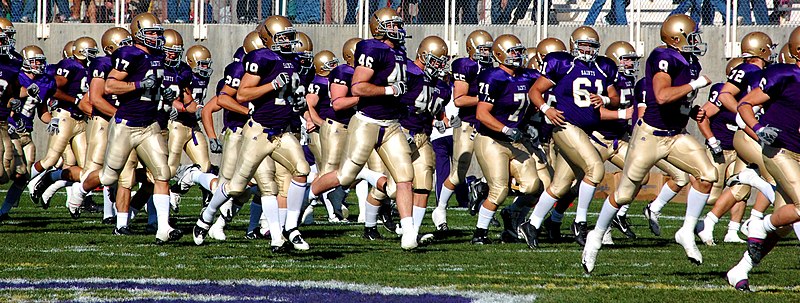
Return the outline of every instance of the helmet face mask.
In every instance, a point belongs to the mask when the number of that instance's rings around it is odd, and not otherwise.
[[[377,39],[388,39],[396,43],[401,44],[405,43],[406,33],[403,28],[404,24],[403,19],[402,19],[393,8],[384,7],[374,12],[370,18],[369,23],[370,31],[373,37]]]
[[[96,58],[100,50],[98,49],[96,41],[92,38],[88,37],[82,37],[77,39],[73,42],[73,46],[72,53],[73,57],[77,59],[82,61]]]
[[[10,38],[3,32],[0,32],[0,55],[9,55],[11,52],[12,47]]]
[[[189,48],[186,52],[186,62],[191,69],[193,73],[206,78],[210,77],[213,73],[213,69],[211,67],[213,62],[211,56],[211,52],[206,47],[199,45],[194,45]]]
[[[491,54],[492,43],[486,43],[488,44],[479,45],[475,47],[476,50],[474,54],[472,59],[478,62],[488,64],[494,63],[493,62]]]
[[[467,36],[466,44],[466,48],[470,58],[474,61],[485,64],[491,64],[494,62],[492,52],[492,48],[494,40],[490,34],[483,30],[475,30]]]
[[[639,67],[640,63],[639,61],[640,57],[636,55],[624,55],[619,58],[619,68],[623,73],[624,75],[629,76],[634,76],[639,71]]]
[[[270,46],[271,50],[285,54],[293,53],[295,45],[298,43],[296,39],[296,32],[293,28],[289,28],[282,32],[276,33],[273,37],[273,44]]]
[[[442,79],[446,74],[445,68],[446,70],[448,60],[447,56],[439,57],[434,56],[433,54],[427,53],[422,57],[422,61],[425,67],[424,71],[427,77],[431,79],[436,78]]]
[[[21,68],[23,72],[32,74],[37,75],[43,74],[45,70],[47,63],[46,57],[42,49],[37,46],[32,45],[26,47],[22,49],[22,58],[23,56],[22,68]]]
[[[707,43],[703,42],[702,39],[701,32],[695,31],[696,32],[689,33],[686,37],[687,45],[682,46],[680,50],[681,52],[694,54],[698,56],[704,56],[707,50]]]
[[[210,58],[206,60],[201,60],[197,61],[197,66],[192,68],[193,73],[200,75],[200,76],[208,78],[209,77],[213,74],[213,70],[211,66],[213,62]]]
[[[181,60],[183,54],[183,50],[182,46],[177,46],[173,47],[165,47],[163,48],[165,55],[165,65],[170,67],[174,67],[178,66]]]
[[[510,66],[517,68],[525,66],[526,54],[526,50],[524,46],[519,45],[507,49],[506,52],[507,55],[506,58],[502,64]]]
[[[572,52],[573,56],[580,60],[590,62],[595,60],[599,52],[600,44],[595,41],[589,40],[578,40],[574,42],[573,52]]]

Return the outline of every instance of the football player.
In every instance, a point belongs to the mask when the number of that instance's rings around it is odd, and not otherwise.
[[[444,81],[447,62],[449,58],[447,45],[442,38],[435,36],[428,36],[421,41],[418,47],[415,60],[408,60],[407,68],[408,92],[400,97],[400,101],[408,106],[408,114],[399,120],[411,148],[411,156],[414,173],[412,185],[413,191],[413,200],[412,215],[414,223],[414,229],[418,235],[418,243],[421,245],[432,240],[433,235],[429,234],[421,235],[418,232],[424,218],[427,206],[428,196],[433,188],[434,154],[430,139],[430,135],[435,124],[438,132],[444,132],[446,126],[444,121],[444,108],[449,100],[451,93],[450,84]]]
[[[358,111],[350,121],[348,128],[348,146],[346,158],[339,169],[317,178],[313,183],[311,194],[316,196],[339,185],[348,186],[352,184],[375,149],[396,183],[396,194],[403,232],[401,243],[402,249],[412,249],[417,247],[417,241],[412,214],[412,187],[413,171],[410,148],[403,134],[398,121],[405,109],[397,99],[407,91],[406,78],[406,53],[403,46],[405,38],[402,19],[392,8],[382,8],[373,13],[370,19],[370,30],[374,38],[358,42],[356,49],[356,66],[352,80],[352,94],[359,97]]]
[[[492,47],[492,54],[495,60],[501,64],[497,67],[489,69],[479,75],[478,104],[476,110],[476,118],[480,123],[474,145],[475,155],[487,181],[489,191],[478,212],[478,219],[471,243],[476,244],[489,244],[488,226],[498,206],[502,204],[508,194],[508,185],[512,176],[519,185],[519,191],[523,194],[532,194],[542,186],[538,174],[538,170],[546,170],[546,166],[537,164],[544,161],[533,150],[531,145],[522,143],[524,128],[529,112],[530,106],[528,92],[539,74],[532,76],[525,69],[525,48],[516,36],[506,34],[495,38]]]
[[[31,135],[33,129],[34,117],[38,109],[38,114],[41,120],[45,105],[42,100],[47,100],[52,97],[55,92],[56,86],[55,80],[52,76],[44,74],[44,69],[46,65],[46,58],[41,48],[32,45],[22,49],[24,54],[21,71],[18,76],[19,86],[27,88],[28,97],[15,98],[10,101],[10,109],[13,113],[8,119],[8,131],[14,147],[14,167],[8,172],[14,182],[9,188],[0,212],[0,221],[8,220],[10,208],[17,206],[28,179],[27,174],[28,165],[34,161],[35,149]]]
[[[694,241],[694,230],[699,216],[708,198],[712,185],[717,179],[715,168],[706,154],[706,148],[684,132],[689,118],[702,122],[705,113],[697,107],[693,110],[691,105],[699,89],[710,84],[708,77],[700,74],[701,67],[695,55],[704,55],[706,44],[702,42],[695,22],[685,15],[672,15],[661,25],[661,36],[665,46],[655,48],[647,60],[645,69],[644,98],[647,108],[642,119],[638,120],[633,133],[620,183],[614,193],[606,199],[594,230],[589,233],[583,253],[583,267],[587,273],[592,273],[604,233],[621,205],[630,203],[636,195],[645,177],[656,162],[663,159],[695,177],[688,195],[686,214],[683,227],[676,232],[676,241],[683,246],[690,261],[696,264],[702,264],[702,256]]]
[[[243,138],[253,138],[243,141],[236,164],[237,170],[230,181],[217,187],[208,206],[198,220],[194,230],[194,239],[196,244],[202,244],[215,214],[219,207],[231,196],[240,196],[245,190],[250,179],[255,176],[260,192],[265,213],[269,219],[273,252],[284,251],[284,235],[296,249],[308,250],[308,245],[302,238],[300,232],[296,229],[305,193],[306,179],[309,169],[298,140],[288,132],[289,120],[296,116],[292,114],[294,103],[291,89],[296,88],[294,79],[296,64],[291,58],[296,40],[296,32],[289,20],[281,16],[271,16],[259,26],[259,34],[266,47],[248,53],[243,60],[245,69],[236,97],[239,102],[250,102],[253,106],[249,120],[243,130]],[[277,198],[277,185],[274,179],[274,169],[275,161],[287,168],[292,176],[292,182],[288,189],[286,229],[285,234],[280,226]],[[255,174],[259,165],[267,165],[266,172]]]
[[[774,181],[771,175],[767,172],[763,162],[761,147],[754,139],[752,130],[745,127],[738,131],[735,108],[737,103],[749,92],[758,87],[762,77],[763,69],[777,57],[777,53],[773,53],[774,44],[767,34],[760,32],[751,32],[743,37],[741,45],[742,58],[732,62],[744,62],[732,68],[728,73],[728,80],[720,89],[716,104],[716,108],[706,109],[707,116],[717,112],[726,116],[732,116],[733,121],[724,120],[737,132],[732,132],[728,135],[724,135],[722,141],[716,138],[717,133],[726,131],[720,128],[712,134],[711,138],[705,133],[708,145],[713,149],[717,141],[724,143],[730,143],[730,147],[736,148],[735,156],[736,162],[733,168],[732,174],[737,174],[737,180],[741,183],[732,186],[721,194],[712,190],[712,195],[709,199],[720,197],[712,210],[706,216],[703,222],[703,229],[698,235],[705,244],[714,246],[713,228],[723,214],[731,210],[733,215],[734,205],[739,210],[743,211],[744,204],[738,203],[748,200],[752,188],[748,184],[755,182],[762,184],[759,188],[765,188],[765,193],[758,194],[756,198],[760,200],[766,199],[771,202],[775,200],[772,188]],[[725,239],[735,242],[743,242],[737,235],[739,227],[735,225],[732,218],[729,230],[730,238],[727,234]],[[763,181],[751,168],[745,171],[747,164],[755,164],[762,171]],[[720,180],[725,175],[721,173]],[[728,138],[732,142],[725,142]]]
[[[49,122],[47,130],[50,135],[48,143],[48,151],[45,157],[33,164],[31,171],[31,178],[35,178],[45,171],[53,168],[66,149],[69,144],[78,164],[65,162],[71,168],[64,170],[55,170],[44,175],[36,181],[31,195],[32,199],[40,199],[44,190],[58,180],[65,180],[75,182],[79,181],[82,168],[86,155],[86,115],[77,105],[83,99],[89,88],[87,69],[100,51],[95,40],[89,37],[80,37],[73,42],[72,58],[63,59],[59,64],[56,72],[57,90],[52,101],[48,106],[53,117]],[[75,218],[80,217],[79,204],[68,207],[71,216]]]
[[[756,134],[763,147],[762,153],[765,167],[774,178],[781,198],[785,199],[786,205],[780,206],[783,201],[775,201],[775,211],[761,219],[752,219],[748,224],[748,248],[739,263],[727,272],[727,282],[738,290],[750,291],[748,274],[775,246],[780,238],[790,231],[789,225],[800,221],[800,214],[798,210],[800,182],[800,120],[795,119],[800,112],[800,104],[796,98],[800,92],[798,82],[800,71],[797,63],[771,65],[764,70],[760,84],[739,101],[738,112],[743,120]],[[789,52],[794,59],[800,58],[800,27],[793,30],[789,36],[788,47]],[[754,109],[757,105],[766,109],[763,115],[757,120]]]
[[[73,191],[68,200],[69,205],[78,205],[87,192],[100,184],[109,185],[116,183],[133,150],[152,176],[154,185],[152,199],[158,222],[156,237],[157,244],[178,240],[183,234],[179,229],[173,229],[168,222],[170,206],[169,201],[169,184],[170,174],[167,158],[166,143],[153,114],[162,100],[175,100],[177,93],[168,87],[163,87],[164,77],[164,58],[161,51],[164,44],[163,29],[158,18],[151,13],[143,13],[133,17],[130,27],[134,42],[133,46],[123,46],[111,55],[113,67],[105,83],[105,94],[118,94],[120,103],[108,130],[108,142],[112,142],[107,148],[103,169],[89,174],[79,186],[73,186]]]
[[[559,52],[550,53],[544,59],[544,69],[543,74],[530,89],[529,97],[554,125],[552,138],[558,150],[553,168],[555,177],[549,187],[542,193],[529,221],[519,226],[520,234],[524,237],[531,248],[538,246],[538,234],[544,217],[557,200],[569,192],[574,176],[583,176],[579,188],[577,214],[571,229],[577,242],[583,246],[588,228],[586,222],[586,214],[597,185],[601,182],[605,172],[602,156],[590,141],[597,140],[590,132],[600,124],[600,113],[598,108],[604,106],[619,106],[619,97],[614,85],[617,80],[618,66],[610,59],[599,55],[600,39],[596,31],[590,27],[582,26],[573,31],[571,38],[571,53]],[[557,103],[555,108],[549,107],[543,98],[543,93],[551,89]]]
[[[481,72],[493,67],[492,50],[493,37],[485,30],[475,30],[467,36],[466,45],[468,56],[454,60],[451,67],[453,74],[453,102],[459,109],[459,114],[449,123],[453,129],[453,157],[456,161],[451,167],[450,175],[444,182],[440,193],[437,198],[437,206],[432,212],[432,218],[437,230],[447,230],[446,207],[457,185],[466,179],[466,175],[472,160],[474,145],[475,128],[478,122],[475,116],[475,112],[478,101],[478,77]]]

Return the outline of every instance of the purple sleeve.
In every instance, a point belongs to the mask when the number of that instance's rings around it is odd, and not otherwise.
[[[721,83],[716,83],[712,85],[709,92],[708,103],[710,103],[719,108],[723,110],[725,110],[721,102],[718,98],[721,90],[724,85],[724,83],[719,82]]]
[[[769,95],[779,95],[783,91],[785,86],[784,81],[787,75],[792,75],[785,72],[783,66],[779,65],[775,65],[769,67],[763,74],[762,78],[760,81],[759,87],[763,90],[763,92]]]
[[[329,78],[329,83],[333,83],[342,85],[349,86],[352,79],[352,74],[348,74],[344,72],[345,70],[343,66],[334,69],[329,75],[328,80]]]
[[[602,70],[606,74],[606,78],[609,83],[608,87],[617,83],[619,77],[618,67],[614,61],[606,57],[598,57],[598,62]]]
[[[141,58],[130,52],[128,47],[123,47],[112,53],[111,59],[111,63],[114,69],[124,72],[129,73],[134,70],[133,64],[136,62],[140,62]]]
[[[468,64],[471,60],[467,58],[461,58],[456,60],[452,63],[452,67],[451,67],[453,75],[453,79],[456,81],[462,81],[470,83],[474,78],[476,73],[472,70]]]
[[[380,51],[376,48],[377,44],[372,40],[363,40],[357,44],[355,54],[356,61],[355,62],[355,67],[362,66],[374,70],[381,70],[391,65],[386,64],[386,59],[384,55],[387,52]],[[386,45],[381,42],[377,42],[381,45]],[[390,58],[393,62],[393,58]]]
[[[551,81],[556,83],[560,81],[563,76],[566,75],[566,71],[564,68],[565,61],[564,58],[567,53],[561,52],[554,52],[545,56],[542,70],[542,74]]]
[[[263,77],[267,76],[274,68],[275,60],[272,60],[261,50],[252,51],[245,56],[244,61],[245,72],[251,74]]]

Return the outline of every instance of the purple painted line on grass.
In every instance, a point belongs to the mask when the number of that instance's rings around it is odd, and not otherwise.
[[[405,302],[413,303],[418,302],[441,302],[454,303],[471,302],[471,299],[465,297],[433,294],[405,295],[369,293],[329,288],[308,288],[293,286],[260,286],[245,284],[220,284],[212,282],[193,284],[154,283],[130,282],[99,282],[95,283],[82,281],[68,282],[51,282],[47,281],[37,282],[14,282],[0,281],[0,289],[19,289],[23,288],[44,289],[67,289],[77,288],[91,290],[144,290],[155,291],[178,296],[174,301],[167,298],[166,302],[226,302],[242,300],[248,301],[255,300],[262,302]],[[196,300],[192,299],[180,299],[180,293],[195,297],[200,296],[224,296],[228,298]],[[125,300],[127,302],[164,302],[165,298],[154,299],[138,298],[133,301]]]

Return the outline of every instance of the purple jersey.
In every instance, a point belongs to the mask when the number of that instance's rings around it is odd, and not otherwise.
[[[691,92],[686,96],[667,104],[661,105],[657,104],[655,93],[653,89],[652,80],[658,72],[667,73],[671,78],[672,82],[670,86],[675,87],[687,84],[698,77],[701,70],[700,64],[692,54],[685,55],[675,49],[664,47],[656,47],[647,59],[645,67],[644,87],[643,98],[648,108],[645,112],[643,119],[649,125],[663,130],[680,131],[686,127],[693,102],[698,91]]]
[[[317,113],[322,120],[325,120],[329,118],[334,118],[335,114],[334,110],[331,106],[329,90],[328,83],[328,78],[320,75],[316,75],[314,79],[308,86],[308,93],[313,94],[318,96],[318,100],[315,109]]]
[[[354,68],[346,64],[338,66],[332,70],[328,77],[328,85],[335,84],[346,86],[348,90],[346,97],[352,97],[351,87]],[[331,116],[326,117],[343,124],[348,125],[351,118],[356,113],[355,106],[350,108],[337,111],[333,111]],[[330,108],[333,109],[332,104],[335,100],[331,100],[331,104]]]
[[[110,57],[104,56],[106,57],[99,57],[93,60],[89,66],[89,77],[90,75],[89,83],[91,83],[91,80],[95,78],[106,80],[112,68],[112,63]],[[117,95],[113,94],[108,95],[103,93],[102,97],[109,102],[112,106],[117,107],[119,106],[119,100]],[[92,113],[93,116],[101,117],[103,119],[108,121],[111,117],[104,114],[96,108],[93,108]]]
[[[717,114],[710,118],[710,124],[711,130],[715,138],[719,140],[723,149],[726,150],[733,150],[733,137],[735,132],[738,128],[736,121],[736,113],[727,110],[718,99],[720,92],[725,83],[717,83],[712,85],[709,93],[708,102],[719,108],[720,110]]]
[[[7,105],[11,98],[15,98],[18,93],[19,81],[18,77],[22,63],[18,60],[8,57],[0,58],[0,102],[2,102],[2,106],[0,106],[0,121],[7,121],[11,112]]]
[[[29,78],[24,72],[20,72],[18,76],[18,80],[21,86],[28,87],[35,82],[39,88],[39,95],[37,96],[41,102],[46,102],[56,93],[56,83],[54,78],[48,74],[35,75],[33,79]],[[14,114],[13,121],[10,117],[9,122],[13,123],[17,126],[24,125],[28,131],[32,131],[36,109],[39,104],[35,104],[32,98],[27,98],[22,106],[22,111]]]
[[[149,54],[135,46],[124,46],[115,51],[111,56],[113,67],[116,70],[127,73],[126,79],[117,79],[121,81],[132,82],[140,81],[151,74],[156,76],[156,82],[154,87],[149,89],[138,89],[119,96],[120,105],[114,117],[128,120],[140,124],[147,124],[155,121],[159,104],[161,100],[160,92],[164,77],[163,54]]]
[[[646,105],[643,94],[644,94],[643,88],[644,84],[644,79],[639,79],[636,83],[634,87],[633,110],[631,124],[632,126],[636,126],[639,119],[639,111],[645,109]]]
[[[377,86],[389,86],[397,82],[406,82],[406,52],[401,47],[391,48],[386,44],[376,39],[361,40],[356,46],[355,56],[356,60],[356,66],[362,66],[374,71],[372,77],[368,82]],[[358,110],[366,116],[374,119],[385,120],[399,119],[405,113],[405,107],[401,103],[399,97],[389,96],[373,96],[371,97],[360,97],[358,105]]]
[[[453,75],[452,79],[455,81],[463,81],[468,83],[469,87],[466,96],[475,97],[478,95],[478,76],[483,71],[492,68],[492,64],[479,63],[469,58],[459,58],[453,61],[451,67]],[[477,125],[478,122],[475,116],[476,107],[472,106],[473,107],[460,107],[458,115],[462,121]],[[454,96],[454,98],[461,97],[459,96]]]
[[[245,52],[243,47],[241,45],[235,52],[233,56],[233,62],[240,63],[245,55]]]
[[[507,127],[512,128],[519,128],[525,119],[530,103],[528,99],[528,92],[533,83],[530,77],[521,71],[512,76],[499,67],[495,67],[480,74],[479,79],[479,85],[480,89],[478,97],[479,102],[484,102],[492,104],[493,106],[490,112],[492,116]],[[508,141],[506,135],[492,130],[479,124],[477,131],[483,135],[491,137],[497,140]]]
[[[226,85],[238,91],[240,85],[241,79],[244,74],[244,68],[242,63],[234,61],[226,66],[224,72],[222,80],[221,78],[222,85]],[[248,115],[243,115],[224,109],[223,118],[223,122],[224,128],[237,129],[242,128],[248,119]],[[222,87],[218,85],[218,95],[222,88]],[[242,103],[243,106],[247,107],[249,103]],[[232,98],[237,97],[233,95]]]
[[[293,88],[291,84],[287,83],[284,87],[261,96],[251,102],[255,108],[251,119],[267,128],[273,128],[284,129],[290,126],[290,120],[296,118],[288,99],[292,97]],[[296,78],[296,63],[292,60],[287,60],[267,48],[262,48],[251,52],[246,55],[244,59],[244,66],[246,72],[260,77],[259,86],[269,83],[275,79],[279,74],[284,73],[290,75],[293,83]]]
[[[55,76],[60,76],[66,78],[67,81],[65,85],[62,89],[66,94],[79,100],[87,90],[88,92],[88,81],[90,81],[87,68],[83,66],[81,62],[76,59],[70,58],[59,61]],[[70,101],[62,100],[58,100],[57,107],[78,115],[83,115],[81,110],[77,106],[77,104]]]
[[[727,82],[736,86],[740,91],[735,97],[736,100],[740,100],[753,89],[757,88],[762,77],[763,70],[759,67],[753,64],[747,63],[743,63],[731,70],[731,72],[728,76]]]
[[[190,72],[190,80],[188,88],[193,100],[199,105],[204,105],[208,85],[211,80],[207,77],[203,77]],[[178,114],[177,121],[188,127],[194,127],[198,126],[197,116],[196,113],[182,112]],[[202,109],[199,106],[198,111]]]
[[[190,67],[184,62],[180,62],[178,66],[174,67],[165,66],[164,71],[163,87],[168,87],[177,93],[178,99],[185,103],[184,97],[184,93],[188,88],[191,82],[192,73]],[[156,115],[157,122],[158,122],[162,129],[166,129],[169,118],[169,112],[166,110],[159,110]],[[194,114],[184,113],[179,113],[177,120],[183,123],[187,123],[187,115],[194,117]],[[163,104],[163,102],[172,102],[167,100],[162,100],[162,104],[159,104],[159,108],[167,109],[173,104]]]
[[[635,76],[629,76],[619,73],[618,78],[614,86],[620,97],[620,102],[619,109],[626,109],[632,106],[635,106],[634,93],[634,88],[636,81]],[[631,128],[630,121],[626,119],[617,119],[615,120],[602,120],[598,128],[598,132],[603,135],[603,137],[610,140],[615,139],[620,139],[624,138]]]
[[[606,57],[598,57],[592,62],[577,60],[570,54],[565,52],[553,52],[544,57],[543,75],[555,84],[551,91],[557,102],[556,109],[562,111],[566,121],[588,132],[597,127],[600,122],[599,110],[593,107],[589,99],[591,94],[605,95],[605,90],[617,81],[617,67],[615,63]]]
[[[800,84],[800,67],[794,64],[777,64],[770,66],[764,70],[760,86],[763,91],[770,97],[766,111],[760,118],[760,124],[775,127],[781,130],[772,146],[780,148],[785,148],[796,153],[800,153],[800,110]]]
[[[423,102],[427,110],[419,114],[415,114],[416,106],[409,106],[408,111],[406,116],[400,120],[402,127],[408,130],[411,134],[424,133],[430,135],[433,127],[433,122],[444,110],[444,108],[450,100],[452,92],[450,83],[439,79],[427,79],[423,74],[424,84],[422,89],[414,102]],[[409,79],[412,77],[409,72]],[[409,68],[413,64],[408,64]]]

